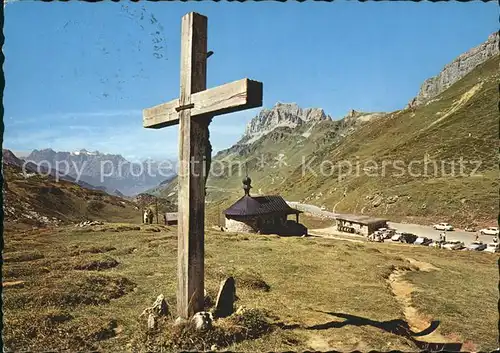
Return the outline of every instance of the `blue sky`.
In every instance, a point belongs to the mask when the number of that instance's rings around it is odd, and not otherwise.
[[[497,4],[474,2],[417,3],[389,2],[282,3],[268,2],[227,3],[193,2],[86,3],[82,2],[52,3],[17,1],[5,6],[5,40],[4,147],[18,152],[49,147],[59,151],[87,150],[121,154],[131,160],[146,158],[176,158],[178,127],[171,127],[159,130],[142,128],[142,109],[176,98],[179,92],[180,21],[184,14],[193,11],[208,16],[208,48],[216,53],[208,60],[208,88],[246,77],[264,82],[264,108],[270,108],[277,102],[295,102],[303,107],[321,107],[334,118],[341,118],[351,109],[366,111],[389,111],[400,109],[415,95],[424,79],[439,73],[443,66],[465,51],[485,41],[488,35],[497,30]],[[229,147],[240,138],[247,123],[258,113],[259,108],[214,118],[211,128],[211,141],[215,151]]]

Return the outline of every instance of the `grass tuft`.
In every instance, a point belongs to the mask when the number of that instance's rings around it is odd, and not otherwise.
[[[113,258],[109,257],[107,257],[103,259],[94,260],[76,265],[74,268],[76,270],[99,271],[115,267],[119,265],[119,262]]]
[[[32,252],[13,252],[9,253],[4,257],[4,261],[5,263],[14,262],[20,262],[31,261],[41,259],[45,256],[38,251],[34,251]]]
[[[78,249],[70,253],[71,256],[73,256],[90,253],[95,254],[107,252],[111,251],[116,250],[116,248],[111,246],[103,246],[99,247],[95,246],[93,246],[89,248]]]
[[[54,306],[65,308],[75,307],[81,305],[97,305],[109,303],[113,299],[117,299],[130,292],[135,288],[135,284],[126,278],[76,272],[69,278],[63,273],[51,274],[45,277],[45,286],[38,288],[31,288],[28,290],[19,290],[4,299],[4,304],[11,308],[28,308]]]

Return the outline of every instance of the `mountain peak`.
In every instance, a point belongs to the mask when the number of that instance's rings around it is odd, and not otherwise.
[[[289,103],[277,102],[272,109],[262,109],[259,114],[250,121],[246,128],[243,138],[247,140],[247,143],[254,141],[279,127],[286,127],[295,128],[307,123],[315,123],[324,120],[331,120],[331,117],[325,114],[324,110],[320,108],[308,108],[302,109],[295,103]]]
[[[22,164],[22,162],[11,150],[7,149],[3,149],[2,151],[3,159],[3,163],[5,164],[21,166]]]
[[[85,149],[80,149],[82,150],[72,152],[71,154],[74,155],[80,155],[95,156],[100,155],[102,154],[98,151],[90,152]]]
[[[413,107],[424,104],[440,94],[456,82],[461,79],[479,65],[485,62],[492,57],[499,54],[500,37],[499,32],[495,32],[488,36],[486,41],[475,47],[461,54],[451,62],[445,65],[439,74],[424,81],[417,96],[410,101],[407,107]]]
[[[39,150],[36,149],[32,152],[48,153],[56,153],[56,151],[55,151],[51,148],[46,148]]]

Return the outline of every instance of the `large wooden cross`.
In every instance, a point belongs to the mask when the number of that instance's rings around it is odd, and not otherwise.
[[[213,116],[262,106],[263,87],[261,82],[244,79],[206,90],[207,32],[207,17],[193,12],[182,17],[181,36],[180,98],[154,107],[143,110],[143,127],[156,129],[179,124],[178,210],[178,275],[177,308],[179,317],[190,318],[194,313],[204,310],[204,212],[206,177],[209,171],[210,162],[211,146],[209,140],[208,126]]]

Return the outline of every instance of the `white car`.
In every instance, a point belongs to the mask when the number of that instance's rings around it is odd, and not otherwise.
[[[428,245],[432,243],[432,239],[430,239],[426,237],[418,237],[413,244],[418,245],[428,246]]]
[[[391,237],[391,241],[398,242],[399,242],[402,235],[401,233],[397,232]]]
[[[442,246],[444,249],[453,250],[460,250],[464,248],[465,246],[465,244],[463,242],[454,240],[456,241],[451,241],[447,242]]]
[[[499,245],[499,243],[489,243],[485,249],[484,248],[484,252],[488,252],[495,253],[500,252]]]
[[[488,235],[497,236],[499,235],[499,228],[497,227],[489,227],[480,230],[480,234],[484,235]]]
[[[466,249],[472,251],[482,251],[486,249],[487,245],[480,241],[475,241],[471,243]]]
[[[453,226],[448,223],[441,223],[433,225],[433,228],[436,230],[448,231],[452,231],[454,230]]]

